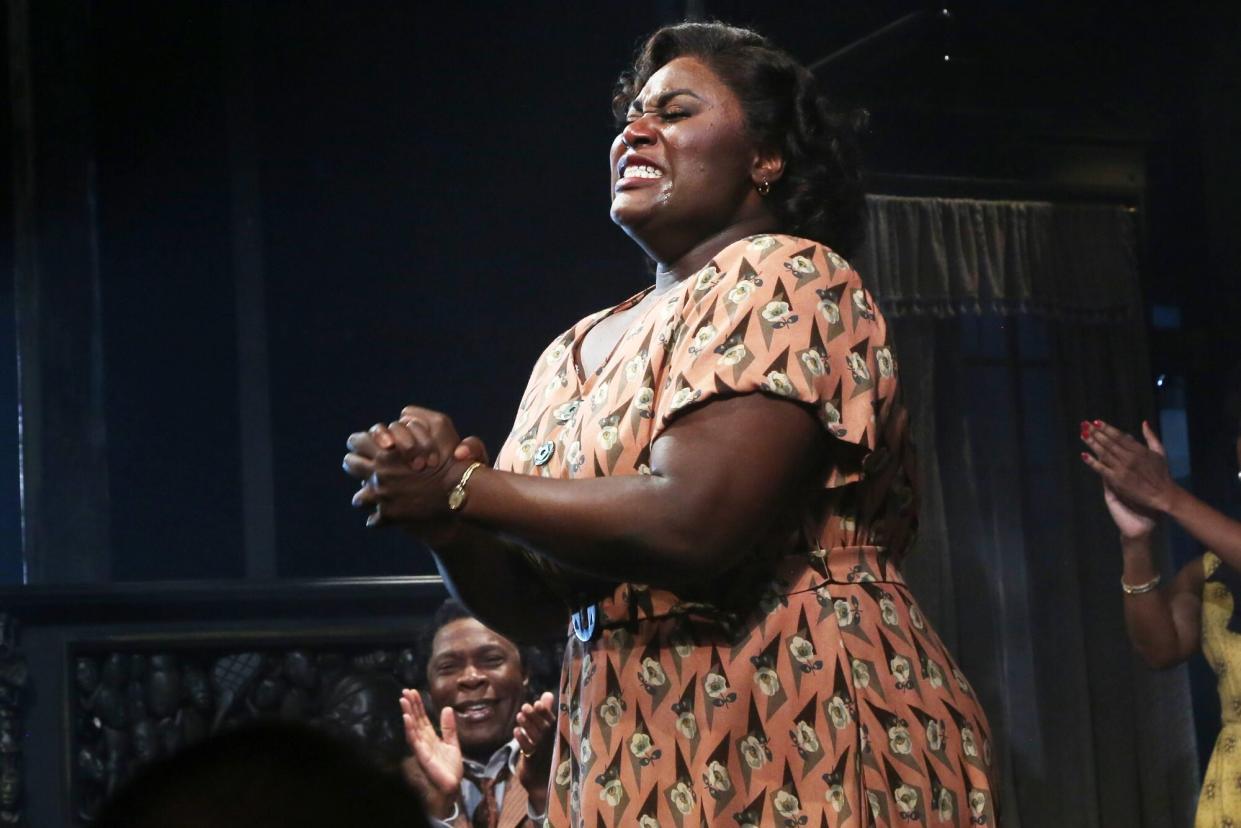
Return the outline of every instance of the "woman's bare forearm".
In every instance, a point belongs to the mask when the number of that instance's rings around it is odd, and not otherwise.
[[[612,582],[631,581],[671,587],[700,582],[728,568],[747,554],[781,517],[787,517],[832,460],[828,441],[811,413],[801,406],[755,394],[712,402],[679,418],[652,444],[651,473],[567,480],[480,469],[471,480],[463,515],[471,524],[510,534],[568,570]]]
[[[1213,551],[1224,563],[1241,572],[1241,523],[1214,509],[1183,488],[1178,486],[1171,498],[1167,514],[1179,524],[1206,548]]]
[[[701,576],[710,563],[726,564],[728,541],[714,539],[697,528],[703,524],[683,490],[654,474],[580,480],[562,480],[496,472],[476,476],[464,517],[476,525],[516,535],[541,554],[577,573],[609,580],[669,584]]]
[[[1123,600],[1126,627],[1131,643],[1149,666],[1159,669],[1170,667],[1185,661],[1199,646],[1199,629],[1189,604],[1195,601],[1193,597],[1180,594],[1183,581],[1179,576],[1177,581],[1142,594],[1125,594]],[[1150,539],[1148,535],[1136,538],[1122,538],[1123,561],[1122,582],[1132,587],[1148,583],[1160,575],[1152,554]]]
[[[498,471],[481,465],[461,484],[468,462],[460,458],[424,481],[406,459],[376,461],[371,484],[354,497],[359,505],[377,502],[386,520],[405,523],[413,530],[451,518],[458,530],[430,540],[449,590],[496,629],[524,639],[542,635],[553,617],[562,624],[566,608],[597,599],[625,581],[672,587],[705,583],[751,552],[776,524],[788,521],[835,459],[847,458],[843,447],[832,447],[811,411],[803,406],[757,393],[715,401],[684,414],[651,445],[650,473],[579,479],[562,479]],[[462,486],[464,500],[456,512],[449,511],[448,494],[454,485]],[[540,558],[555,564],[549,571],[536,564]]]

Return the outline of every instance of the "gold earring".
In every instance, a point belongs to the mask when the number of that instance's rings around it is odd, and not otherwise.
[[[771,186],[769,181],[763,180],[756,185],[756,189],[760,196],[765,197],[770,193]]]

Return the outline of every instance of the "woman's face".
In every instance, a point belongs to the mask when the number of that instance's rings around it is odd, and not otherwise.
[[[692,57],[679,57],[654,73],[633,101],[626,126],[611,146],[611,218],[634,238],[650,246],[691,245],[730,226],[761,203],[751,177],[758,156],[746,132],[744,113],[734,93],[701,61]]]

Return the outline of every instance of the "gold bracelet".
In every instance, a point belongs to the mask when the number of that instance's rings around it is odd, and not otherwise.
[[[476,461],[467,468],[458,482],[448,495],[448,505],[451,511],[458,511],[465,505],[467,494],[467,485],[473,473],[484,464],[480,461]]]
[[[1150,580],[1144,583],[1137,585],[1132,585],[1126,584],[1122,576],[1121,583],[1122,589],[1126,595],[1138,595],[1147,593],[1157,588],[1161,582],[1162,576],[1157,574]]]

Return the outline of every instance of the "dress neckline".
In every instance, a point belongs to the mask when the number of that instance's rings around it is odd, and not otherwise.
[[[597,376],[615,355],[621,344],[628,337],[630,328],[625,330],[613,345],[600,364],[599,368],[587,375],[582,364],[580,351],[586,337],[599,323],[619,312],[632,308],[653,292],[655,285],[651,285],[638,293],[609,308],[588,317],[586,327],[577,335],[571,349],[570,358],[579,387],[584,386],[590,377]]]
[[[619,312],[629,309],[652,293],[657,286],[653,284],[616,305],[594,314],[587,318],[585,328],[578,333],[570,350],[570,360],[579,388],[584,387],[592,377],[598,376],[615,355],[620,346],[629,336],[629,328],[621,335],[600,364],[599,368],[587,375],[581,363],[580,350],[585,338],[594,327],[605,319]],[[678,291],[684,291],[704,269],[712,265],[728,251],[737,246],[748,244],[756,238],[766,235],[786,235],[774,233],[756,233],[730,242],[714,254],[706,265],[688,276],[678,284],[668,289],[664,295],[671,295]],[[658,307],[658,302],[651,307]]]

